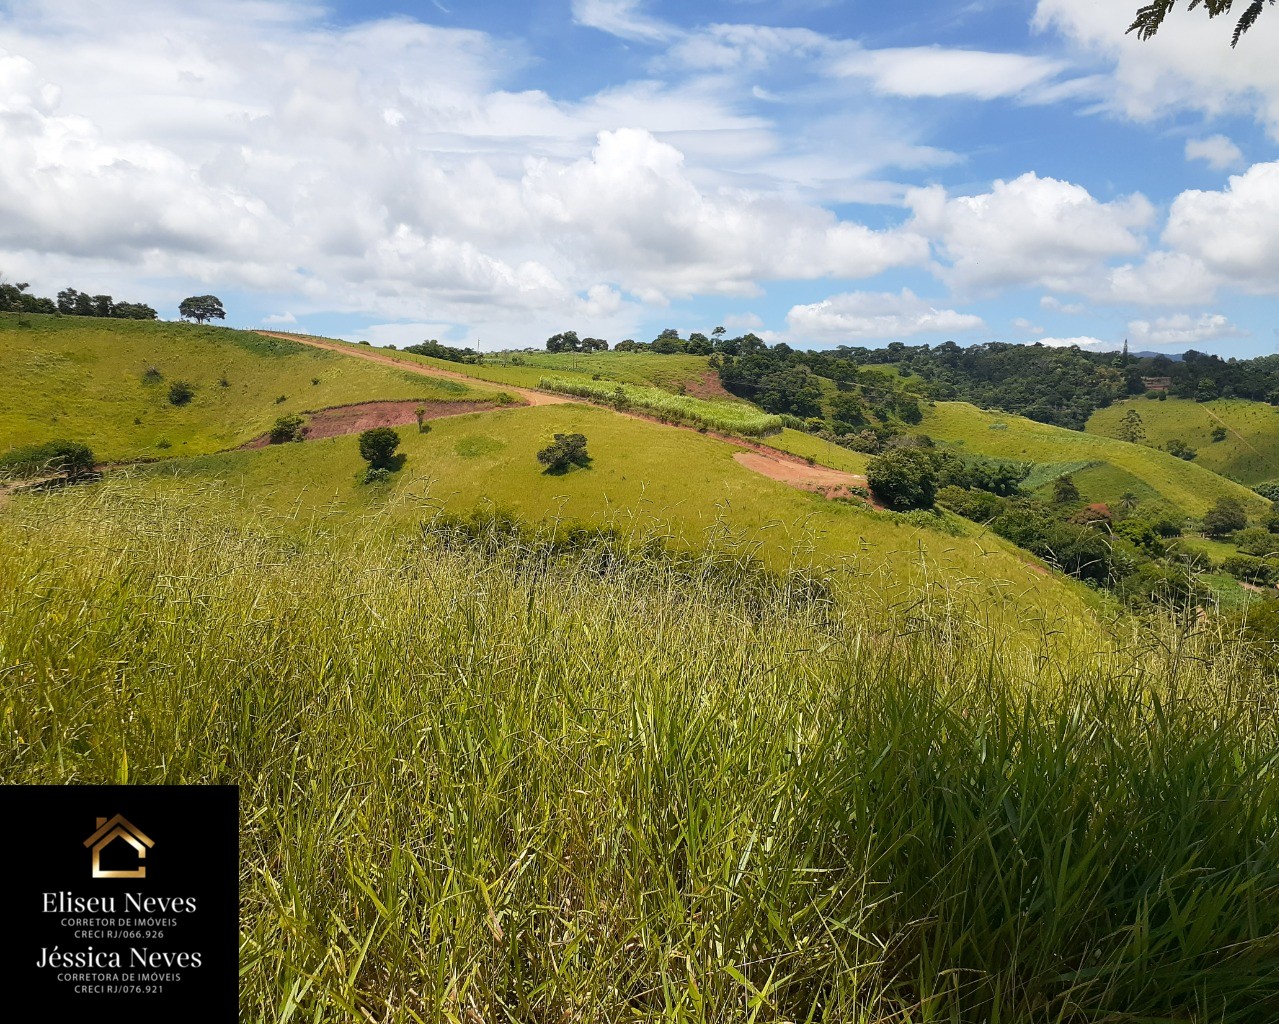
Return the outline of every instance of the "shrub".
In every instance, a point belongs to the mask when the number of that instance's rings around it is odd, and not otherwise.
[[[587,438],[580,433],[566,434],[556,433],[552,444],[537,452],[537,460],[546,467],[546,472],[554,474],[567,472],[572,466],[586,467],[592,461],[586,450]]]
[[[366,484],[374,484],[386,482],[390,479],[391,471],[387,468],[383,467],[369,466],[364,474],[363,481]]]
[[[270,431],[268,436],[271,444],[277,444],[303,440],[304,432],[302,417],[295,415],[288,415],[277,419]]]
[[[1221,442],[1225,440],[1228,432],[1225,426],[1217,426],[1212,430],[1211,440],[1214,442]]]
[[[1264,559],[1247,555],[1234,555],[1226,558],[1222,564],[1223,570],[1238,579],[1257,585],[1272,586],[1279,578],[1279,563],[1272,559]]]
[[[1053,484],[1053,501],[1058,504],[1072,504],[1081,500],[1081,494],[1071,475],[1067,473],[1057,478]]]
[[[1182,440],[1175,438],[1168,441],[1166,445],[1166,450],[1171,454],[1181,459],[1189,461],[1195,459],[1197,455],[1197,451]]]
[[[987,491],[970,489],[952,485],[948,485],[939,489],[936,496],[936,502],[965,518],[975,522],[985,523],[995,519],[1007,505],[1005,500]]]
[[[229,388],[231,383],[224,372],[219,378],[218,385],[223,388]]]
[[[1273,554],[1279,551],[1279,536],[1266,529],[1258,527],[1241,529],[1235,533],[1233,540],[1241,552],[1251,555],[1262,556]]]
[[[141,378],[144,384],[153,384],[158,383],[163,379],[163,375],[157,367],[153,366],[148,366],[142,374]]]
[[[168,399],[170,403],[176,406],[182,406],[189,403],[192,399],[194,395],[194,389],[190,383],[182,380],[176,380],[171,385],[168,392]]]
[[[364,431],[359,435],[358,444],[360,455],[374,468],[389,469],[393,467],[394,455],[401,442],[399,434],[391,427],[378,427]]]
[[[275,404],[283,404],[288,398],[284,395],[279,395],[275,400]]]
[[[78,477],[93,472],[94,458],[92,451],[83,443],[64,440],[54,440],[48,442],[18,447],[0,456],[0,477],[25,478],[52,473],[59,473],[71,477]]]
[[[931,508],[934,504],[938,485],[937,472],[932,458],[926,451],[915,448],[895,448],[869,461],[866,476],[871,490],[882,503],[893,510],[902,511]]]

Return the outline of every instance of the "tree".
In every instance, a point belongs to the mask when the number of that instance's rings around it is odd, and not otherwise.
[[[276,420],[268,435],[269,443],[274,444],[280,444],[303,440],[304,434],[303,419],[298,415],[287,415]]]
[[[869,486],[877,498],[890,508],[900,511],[933,508],[938,486],[938,476],[933,458],[926,451],[916,448],[895,448],[869,461],[866,474]]]
[[[1176,5],[1177,0],[1153,0],[1148,4],[1138,9],[1135,19],[1126,32],[1136,32],[1140,40],[1148,40],[1156,35],[1165,18]],[[1241,37],[1254,25],[1266,6],[1273,6],[1276,0],[1249,0],[1237,22],[1232,36],[1231,47],[1236,47]],[[1189,0],[1188,11],[1201,6],[1207,11],[1209,19],[1231,12],[1234,0]]]
[[[1081,494],[1071,475],[1066,474],[1057,478],[1053,484],[1053,499],[1055,504],[1072,504],[1080,500]]]
[[[201,324],[210,319],[225,319],[225,312],[220,299],[212,295],[191,296],[183,300],[179,307],[180,316],[184,319],[191,319]]]
[[[586,448],[587,440],[585,436],[579,433],[568,434],[556,433],[552,444],[537,452],[537,460],[546,467],[546,473],[561,474],[566,472],[573,466],[586,467],[591,460]]]
[[[1146,439],[1143,422],[1139,413],[1134,409],[1129,409],[1121,420],[1119,431],[1119,439],[1133,443],[1144,443]]]
[[[1188,445],[1184,440],[1177,438],[1173,438],[1168,441],[1166,445],[1166,450],[1171,454],[1179,458],[1189,461],[1195,459],[1197,455],[1197,450]]]
[[[581,351],[582,345],[575,331],[565,331],[552,336],[547,339],[545,345],[547,352],[553,353]]]
[[[401,442],[399,434],[391,427],[378,427],[366,430],[358,436],[358,446],[360,454],[370,465],[370,469],[393,469],[394,455]]]
[[[1220,537],[1244,529],[1247,524],[1247,515],[1242,503],[1237,499],[1230,497],[1220,498],[1205,514],[1202,523],[1204,533],[1211,537]]]

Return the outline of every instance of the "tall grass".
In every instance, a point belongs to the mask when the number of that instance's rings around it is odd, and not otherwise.
[[[156,497],[110,486],[12,502],[0,522],[0,774],[6,782],[234,782],[243,786],[242,1020],[303,1021],[1267,1021],[1279,1016],[1279,723],[1274,685],[1225,648],[1176,626],[1076,661],[1050,663],[1005,652],[922,591],[910,605],[875,616],[841,596],[839,574],[766,570],[732,546],[697,559],[621,549],[610,539],[543,537],[498,519],[433,520],[405,533],[370,518],[352,532],[330,520],[285,524],[221,508],[204,492]]]
[[[669,392],[655,387],[646,387],[605,380],[572,379],[559,377],[542,377],[538,384],[542,389],[605,402],[621,409],[635,409],[649,413],[671,422],[746,436],[760,437],[778,433],[783,429],[783,417],[765,413],[755,407],[743,403],[723,401],[714,402]]]

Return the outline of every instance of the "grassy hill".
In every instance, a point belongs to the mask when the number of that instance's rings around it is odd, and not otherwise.
[[[1008,544],[951,515],[885,513],[792,489],[738,465],[738,444],[587,404],[492,409],[401,429],[404,464],[384,483],[366,484],[354,436],[175,458],[107,473],[103,482],[13,495],[0,507],[0,775],[2,783],[238,784],[241,788],[240,1010],[244,1020],[509,1021],[1060,1021],[1266,1021],[1279,1015],[1279,780],[1273,676],[1219,623],[1114,617],[1105,597],[1045,571]],[[278,410],[271,394],[331,385],[371,399],[430,384],[397,370],[227,331],[89,324],[90,340],[68,341],[54,322],[39,344],[0,348],[37,405],[42,390],[71,405],[95,446],[133,424],[112,402],[138,403],[137,360],[190,375],[199,401],[210,374],[227,373],[226,408],[208,398],[188,448]],[[996,456],[1116,466],[1164,494],[1234,484],[1150,450],[943,404],[923,429]],[[534,456],[556,431],[586,434],[591,464],[547,475]],[[860,456],[788,430],[777,446],[856,469]],[[475,509],[510,511],[487,526],[468,518]],[[34,432],[63,424],[15,417]]]
[[[777,567],[805,557],[839,568],[855,591],[884,603],[915,600],[920,587],[937,586],[961,604],[1011,623],[1017,614],[1091,619],[1092,593],[1072,582],[1043,574],[1032,557],[959,517],[881,513],[856,502],[833,502],[760,476],[734,461],[735,444],[586,405],[562,405],[501,410],[435,420],[427,434],[401,429],[406,464],[389,485],[370,487],[360,483],[364,464],[351,437],[171,461],[145,470],[145,477],[208,484],[241,503],[303,518],[340,508],[353,518],[382,515],[411,525],[440,508],[463,514],[478,506],[498,507],[530,522],[569,521],[616,529],[641,539],[657,536],[691,551],[730,535]],[[592,466],[562,475],[543,474],[535,455],[556,432],[585,434]]]
[[[650,352],[557,353],[512,351],[485,353],[481,362],[465,364],[395,349],[377,349],[379,355],[462,374],[492,383],[537,388],[541,379],[548,375],[577,375],[643,386],[652,385],[674,392],[685,390],[691,394],[710,393],[708,397],[726,397],[718,383],[718,375],[709,367],[708,357],[682,354],[663,355]],[[325,342],[357,350],[365,346],[326,338]]]
[[[1168,398],[1162,401],[1133,399],[1096,411],[1088,421],[1087,433],[1117,438],[1121,420],[1129,410],[1136,410],[1141,417],[1148,444],[1162,448],[1171,440],[1180,439],[1198,451],[1195,464],[1248,485],[1279,478],[1279,409],[1264,403],[1235,399],[1225,399],[1202,403],[1187,399]],[[1220,427],[1227,429],[1226,437],[1220,441],[1213,441],[1213,431]]]
[[[29,315],[0,314],[0,450],[56,438],[88,442],[100,460],[115,461],[180,454],[196,454],[230,448],[261,434],[281,415],[375,399],[470,400],[493,396],[495,389],[452,381],[430,379],[283,340],[228,329],[172,323]],[[184,406],[171,403],[168,390],[177,380],[190,383],[194,396]]]
[[[1161,500],[1198,517],[1221,497],[1232,496],[1241,499],[1254,515],[1263,512],[1269,504],[1248,489],[1195,464],[1145,446],[1126,443],[1095,433],[1085,433],[1043,424],[1012,415],[980,410],[966,403],[938,402],[928,410],[919,429],[936,439],[958,446],[962,451],[1003,459],[1035,462],[1037,469],[1028,482],[1031,487],[1045,485],[1062,473],[1070,473],[1087,500],[1115,503],[1125,491],[1135,492],[1140,499]]]

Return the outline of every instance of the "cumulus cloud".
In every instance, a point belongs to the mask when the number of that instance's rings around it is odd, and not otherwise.
[[[986,325],[981,317],[948,309],[940,309],[921,299],[907,288],[898,293],[855,292],[836,295],[816,303],[794,306],[786,316],[791,333],[798,338],[831,341],[910,337],[923,334],[952,334],[981,329]]]
[[[269,325],[292,324],[298,323],[296,317],[290,312],[287,311],[281,314],[269,314],[263,317],[261,322]]]
[[[1017,317],[1012,322],[1012,326],[1018,331],[1034,335],[1042,335],[1046,332],[1044,327],[1036,325],[1031,321],[1023,317]]]
[[[1184,347],[1210,340],[1244,337],[1247,333],[1231,323],[1224,314],[1205,314],[1195,317],[1185,314],[1177,314],[1157,318],[1153,321],[1137,320],[1129,322],[1128,330],[1131,343],[1139,347]]]
[[[1200,139],[1187,139],[1185,146],[1185,155],[1187,160],[1202,160],[1215,170],[1223,170],[1239,165],[1243,160],[1243,154],[1237,145],[1224,135],[1217,134]]]
[[[1155,209],[1138,193],[1103,203],[1081,186],[1030,172],[1010,181],[996,181],[989,193],[951,197],[941,186],[910,190],[905,198],[914,214],[910,227],[936,241],[942,261],[941,275],[960,289],[985,290],[1032,283],[1055,290],[1075,291],[1110,258],[1140,253],[1144,247],[1142,231],[1152,222]]]
[[[526,330],[530,321],[573,322],[598,333],[631,333],[644,305],[700,293],[756,294],[764,281],[828,276],[853,279],[928,260],[928,242],[908,229],[875,230],[838,216],[762,171],[744,183],[706,169],[721,160],[761,162],[779,147],[767,123],[741,112],[707,84],[635,82],[571,102],[503,88],[504,76],[528,59],[519,47],[484,35],[395,18],[342,27],[322,22],[318,10],[288,3],[229,0],[214,13],[164,0],[147,0],[110,12],[71,0],[19,6],[0,25],[0,261],[45,290],[75,281],[174,279],[268,293],[299,308],[360,312],[418,322],[439,318],[483,323],[490,337]],[[634,4],[581,3],[578,20],[618,25],[628,17],[643,29],[643,11]]]
[[[1240,290],[1261,294],[1279,293],[1279,162],[1255,164],[1243,174],[1230,177],[1225,189],[1218,191],[1189,190],[1182,193],[1173,202],[1163,237],[1164,243],[1176,251],[1200,262],[1210,273],[1218,275]]]

